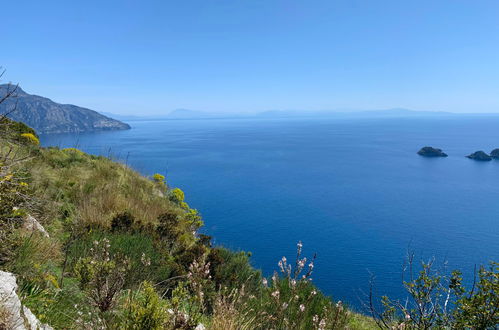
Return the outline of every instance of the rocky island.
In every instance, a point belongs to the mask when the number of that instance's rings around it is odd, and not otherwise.
[[[481,161],[488,161],[492,160],[492,157],[487,154],[483,151],[477,151],[465,157],[476,160]]]
[[[0,104],[0,115],[7,115],[10,119],[23,122],[34,129],[39,133],[56,133],[85,132],[109,130],[123,130],[130,129],[129,125],[120,121],[110,118],[92,110],[69,104],[60,104],[42,96],[28,94],[18,86],[17,87],[9,84],[0,85],[0,100],[13,91],[15,92]]]
[[[494,159],[499,159],[499,148],[495,148],[497,149],[492,150],[490,154],[490,157]]]
[[[428,146],[426,146],[422,148],[416,153],[418,154],[425,157],[446,157],[449,156],[440,149]]]

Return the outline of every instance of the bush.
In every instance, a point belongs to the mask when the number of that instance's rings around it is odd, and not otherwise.
[[[75,272],[80,283],[80,288],[85,291],[88,295],[92,304],[102,312],[106,312],[114,306],[117,296],[124,285],[129,265],[129,261],[124,257],[113,256],[112,260],[109,252],[110,244],[106,238],[101,241],[95,241],[89,257],[81,258],[77,263],[75,267]]]
[[[128,211],[119,214],[114,217],[111,222],[111,230],[114,231],[129,231],[132,227],[135,221],[135,220],[134,216]]]
[[[168,320],[167,305],[158,295],[154,289],[153,285],[149,282],[145,280],[137,292],[129,292],[128,297],[125,303],[123,320],[120,326],[121,329],[140,330],[144,329],[157,330],[164,329]]]
[[[169,191],[169,196],[168,196],[171,201],[177,204],[182,204],[180,203],[184,202],[185,196],[184,192],[180,189],[179,188],[175,188]]]
[[[23,141],[30,144],[37,145],[37,147],[40,143],[39,139],[33,134],[31,133],[23,133],[20,135]]]

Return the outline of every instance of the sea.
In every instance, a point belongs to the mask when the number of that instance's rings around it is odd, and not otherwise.
[[[182,189],[190,206],[201,212],[205,224],[201,232],[212,236],[215,245],[251,252],[251,262],[267,276],[279,270],[278,261],[284,256],[294,264],[298,241],[303,243],[302,256],[310,260],[316,255],[312,279],[322,292],[363,312],[371,286],[376,299],[383,295],[402,299],[406,296],[402,281],[408,279],[407,255],[414,255],[415,270],[421,262],[433,262],[434,268],[443,274],[459,268],[463,273],[466,283],[470,285],[475,268],[499,260],[499,159],[483,163],[464,157],[477,150],[488,152],[499,147],[499,116],[446,116],[379,118],[269,118],[129,121],[132,130],[74,134],[54,134],[41,136],[43,146],[75,147],[92,154],[102,155],[125,163],[147,176],[157,173],[166,175],[168,185]],[[425,158],[416,153],[423,146],[439,147],[448,154],[448,158]]]

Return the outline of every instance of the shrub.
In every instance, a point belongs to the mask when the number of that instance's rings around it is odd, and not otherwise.
[[[166,183],[165,180],[165,176],[158,173],[157,173],[153,175],[153,178],[154,182],[159,183],[164,183],[162,184]]]
[[[185,196],[184,192],[180,189],[179,188],[175,188],[169,191],[169,196],[168,196],[171,201],[177,204],[182,204],[180,203],[184,202]]]
[[[87,293],[93,305],[98,308],[101,312],[105,312],[109,310],[114,306],[117,295],[124,286],[127,272],[129,268],[129,261],[124,257],[115,256],[111,259],[109,251],[110,245],[108,240],[105,238],[101,241],[95,241],[94,246],[91,250],[90,256],[84,258],[80,258],[75,267],[75,272],[80,283],[80,288]]]
[[[491,329],[499,325],[499,263],[491,262],[489,270],[482,266],[478,272],[479,280],[475,287],[468,294],[465,289],[461,287],[461,277],[459,272],[454,272],[453,277],[455,279],[451,284],[451,288],[455,291],[458,298],[457,305],[455,312],[456,323],[454,326],[460,328],[483,329]]]
[[[80,150],[76,148],[63,148],[65,149],[61,149],[65,152],[70,154],[83,155],[85,154]]]
[[[119,214],[114,217],[111,222],[111,230],[114,231],[129,231],[132,227],[135,221],[135,219],[132,214],[128,211]]]
[[[128,297],[125,303],[123,322],[120,327],[124,329],[137,330],[147,329],[156,330],[164,329],[168,320],[168,316],[166,303],[160,299],[153,286],[150,282],[145,281],[137,292],[129,292]]]
[[[39,145],[40,143],[39,139],[32,133],[23,133],[20,135],[24,142],[29,143],[35,145]]]

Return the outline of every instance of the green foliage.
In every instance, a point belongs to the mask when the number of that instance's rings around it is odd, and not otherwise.
[[[456,326],[460,328],[483,329],[493,328],[499,326],[499,263],[491,262],[489,269],[481,266],[478,273],[479,280],[475,287],[467,294],[460,284],[460,273],[454,273],[454,277],[457,277],[454,289],[458,297],[457,306],[455,312]]]
[[[109,252],[110,244],[106,238],[101,241],[94,241],[94,246],[91,248],[89,257],[80,258],[75,266],[75,272],[80,284],[80,288],[87,292],[92,304],[102,312],[106,312],[114,306],[117,296],[124,285],[127,272],[129,268],[128,260],[124,257],[113,256],[112,259]]]
[[[184,202],[185,196],[184,192],[180,189],[179,188],[175,188],[171,190],[170,189],[168,197],[171,201],[177,204],[182,204],[180,203]]]
[[[370,302],[372,314],[379,327],[390,329],[394,328],[427,329],[433,328],[486,329],[499,325],[499,268],[497,263],[491,263],[490,269],[480,268],[479,275],[479,280],[476,286],[469,292],[463,287],[461,273],[456,270],[448,277],[434,270],[433,261],[421,263],[421,269],[417,276],[413,277],[411,272],[411,280],[403,282],[411,300],[400,302],[384,296],[381,301],[383,308],[382,313],[376,310],[372,301]],[[412,270],[412,256],[410,256],[409,265]]]
[[[128,297],[125,303],[123,319],[120,328],[124,329],[137,330],[147,329],[156,330],[164,329],[167,323],[169,316],[167,312],[167,303],[161,299],[154,289],[153,285],[149,281],[144,281],[139,290],[135,292],[129,292]]]

